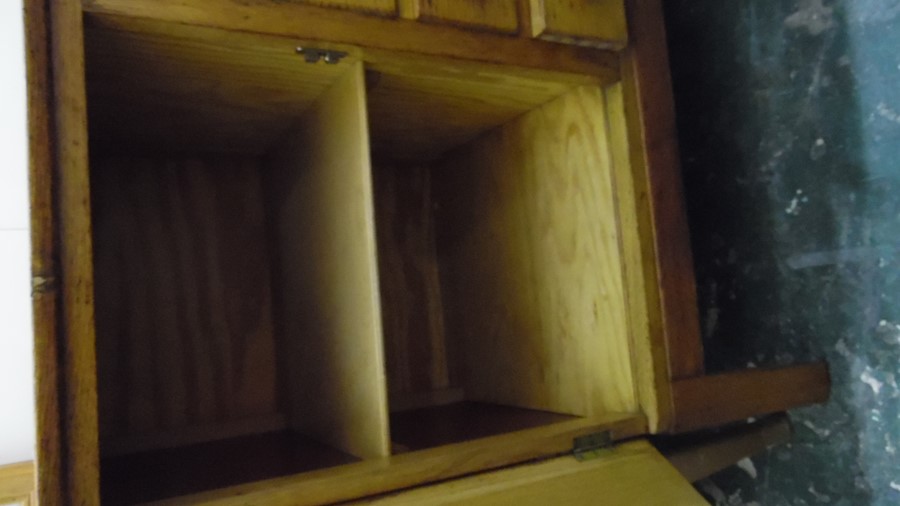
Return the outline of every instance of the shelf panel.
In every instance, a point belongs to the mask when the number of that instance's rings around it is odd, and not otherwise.
[[[350,463],[358,459],[295,433],[285,431],[236,438],[178,448],[104,459],[101,466],[103,505],[133,504],[163,499]]]
[[[391,433],[394,444],[410,451],[450,444],[532,428],[577,419],[578,417],[548,412],[474,402],[461,402],[454,404],[424,408],[394,413],[391,416]]]

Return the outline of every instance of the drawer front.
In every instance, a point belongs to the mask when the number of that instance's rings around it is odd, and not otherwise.
[[[299,3],[307,4],[370,13],[374,13],[386,15],[394,15],[397,11],[397,0],[290,0]]]
[[[532,31],[533,36],[552,41],[607,48],[623,48],[627,41],[627,33],[624,0],[571,0],[564,2],[556,0],[530,0]]]
[[[519,30],[517,0],[406,0],[413,3],[414,12],[418,12],[418,17],[421,21],[451,24],[507,33],[514,33]]]

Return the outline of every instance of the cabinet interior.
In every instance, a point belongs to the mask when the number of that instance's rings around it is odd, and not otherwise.
[[[418,450],[572,419],[638,411],[633,382],[611,143],[609,108],[622,106],[600,85],[534,72],[350,51],[338,64],[308,63],[295,49],[306,44],[284,38],[94,14],[84,19],[90,152],[102,490],[112,504],[152,500]]]

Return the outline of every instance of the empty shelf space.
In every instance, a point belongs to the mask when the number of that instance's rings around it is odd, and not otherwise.
[[[101,465],[103,476],[103,504],[110,505],[134,504],[164,499],[224,487],[340,465],[357,461],[354,457],[292,432],[284,431],[235,438],[170,449],[160,450],[104,459]]]
[[[466,401],[447,405],[423,408],[393,413],[391,417],[391,433],[395,451],[412,451],[481,438],[572,420],[579,417],[542,411],[475,402]]]

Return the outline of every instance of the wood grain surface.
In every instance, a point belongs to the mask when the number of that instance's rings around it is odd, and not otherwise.
[[[402,448],[406,451],[412,451],[509,433],[571,420],[575,417],[555,413],[473,402],[459,402],[440,406],[432,406],[395,413],[391,417],[391,436],[393,444]]]
[[[615,442],[644,433],[646,429],[646,421],[642,416],[616,414],[588,420],[578,419],[520,431],[487,439],[481,439],[346,465],[338,467],[196,494],[153,504],[164,505],[192,505],[241,506],[263,504],[270,506],[308,506],[336,503],[438,481],[533,460],[537,458],[571,451],[573,438],[603,430],[609,430]]]
[[[298,3],[304,3],[326,7],[342,9],[386,15],[396,14],[397,10],[397,0],[289,0]]]
[[[419,19],[423,21],[454,24],[466,27],[473,27],[478,29],[493,30],[503,33],[516,33],[518,29],[519,16],[517,10],[519,0],[414,0],[418,2]]]
[[[281,365],[288,364],[285,397],[288,401],[288,417],[293,428],[345,452],[363,458],[389,455],[388,417],[372,189],[363,69],[357,62],[310,109],[270,160],[267,187],[273,200],[270,212],[274,220],[277,262],[275,287],[278,292],[277,318],[281,343]]]
[[[583,87],[489,133],[451,155],[433,170],[435,196],[437,203],[437,233],[447,333],[460,341],[463,386],[468,399],[578,415],[596,415],[608,412],[629,412],[637,409],[631,367],[618,223],[613,192],[603,93],[596,87]]]
[[[51,77],[49,20],[47,3],[40,0],[28,0],[23,3],[24,11],[27,84],[30,221],[33,327],[34,335],[35,396],[36,448],[36,495],[48,504],[61,504],[64,485],[60,408],[62,392],[59,387],[60,367],[58,345],[59,334],[60,294],[57,258],[59,249],[54,237],[57,223],[54,198],[53,121],[54,111],[50,108],[53,85]]]
[[[611,449],[604,455],[589,462],[579,462],[569,455],[531,465],[519,466],[430,486],[418,488],[385,497],[351,503],[392,506],[428,504],[433,505],[498,506],[542,506],[550,504],[581,505],[598,504],[622,506],[631,505],[654,506],[699,506],[708,504],[690,484],[647,441],[632,441]]]
[[[58,352],[60,357],[60,384],[64,385],[61,406],[64,485],[63,499],[75,504],[97,504],[99,500],[99,466],[94,299],[88,144],[82,16],[81,5],[76,1],[54,0],[49,2],[51,43],[50,48],[53,81],[54,127],[55,139],[52,145],[54,160],[54,195],[58,204],[56,237],[59,242],[59,281],[61,289],[59,320],[61,333],[57,335]]]
[[[627,126],[640,118],[629,118],[625,107],[624,84],[607,86],[605,93],[609,126],[610,148],[615,177],[619,220],[622,232],[623,272],[629,321],[635,384],[641,409],[647,417],[652,433],[667,427],[671,419],[672,404],[666,344],[662,323],[652,229],[650,225],[650,210],[643,163],[632,159]]]
[[[641,236],[652,242],[652,256],[655,260],[655,279],[660,301],[659,322],[653,322],[655,332],[664,333],[669,359],[669,375],[674,380],[702,375],[704,370],[702,346],[696,297],[696,285],[680,171],[672,93],[661,4],[659,0],[628,0],[629,23],[634,40],[623,58],[623,94],[628,122],[629,142],[638,192],[647,192],[647,212],[640,218],[648,229]]]
[[[499,126],[562,95],[572,88],[572,82],[535,78],[487,68],[447,66],[436,63],[394,63],[384,60],[367,63],[367,92],[373,153],[379,158],[418,163],[436,160],[449,150],[474,139],[482,133]]]
[[[4,505],[27,506],[36,506],[36,471],[34,462],[23,462],[10,464],[0,466],[0,504]]]
[[[817,363],[772,369],[753,369],[730,373],[712,375],[676,381],[672,386],[674,409],[673,432],[687,432],[744,420],[748,418],[787,410],[806,405],[825,402],[829,398],[830,380],[827,364]]]
[[[299,434],[281,431],[262,434],[250,435],[224,440],[111,458],[103,458],[103,505],[137,504],[273,478],[327,468],[353,462],[357,459]]]
[[[569,0],[564,2],[555,0],[530,0],[532,35],[551,41],[605,48],[621,49],[627,44],[628,38],[625,11],[625,0]]]
[[[234,0],[196,0],[186,3],[182,0],[84,0],[84,7],[90,17],[111,14],[241,31],[290,37],[309,43],[363,47],[366,55],[371,51],[392,51],[400,61],[415,55],[448,60],[467,60],[471,63],[508,66],[513,71],[521,74],[557,72],[591,76],[610,83],[618,78],[618,56],[612,52],[547,42],[520,37],[461,29],[447,25],[440,25],[363,15],[339,9],[325,9],[294,2],[282,2]]]
[[[392,406],[396,399],[406,399],[430,392],[449,388],[451,383],[449,357],[445,333],[438,266],[434,235],[433,201],[431,197],[430,171],[419,167],[402,167],[381,164],[373,170],[375,212],[378,246],[379,280],[387,377]]]
[[[209,157],[184,159],[103,158],[92,162],[96,282],[97,346],[101,436],[108,441],[195,426],[209,425],[276,413],[274,351],[269,262],[267,251],[259,163],[252,159]]]
[[[347,69],[346,65],[309,64],[295,50],[300,44],[293,39],[110,16],[87,16],[86,28],[87,73],[92,147],[118,153],[133,151],[191,153],[204,152],[262,154],[281,138],[302,113]]]

